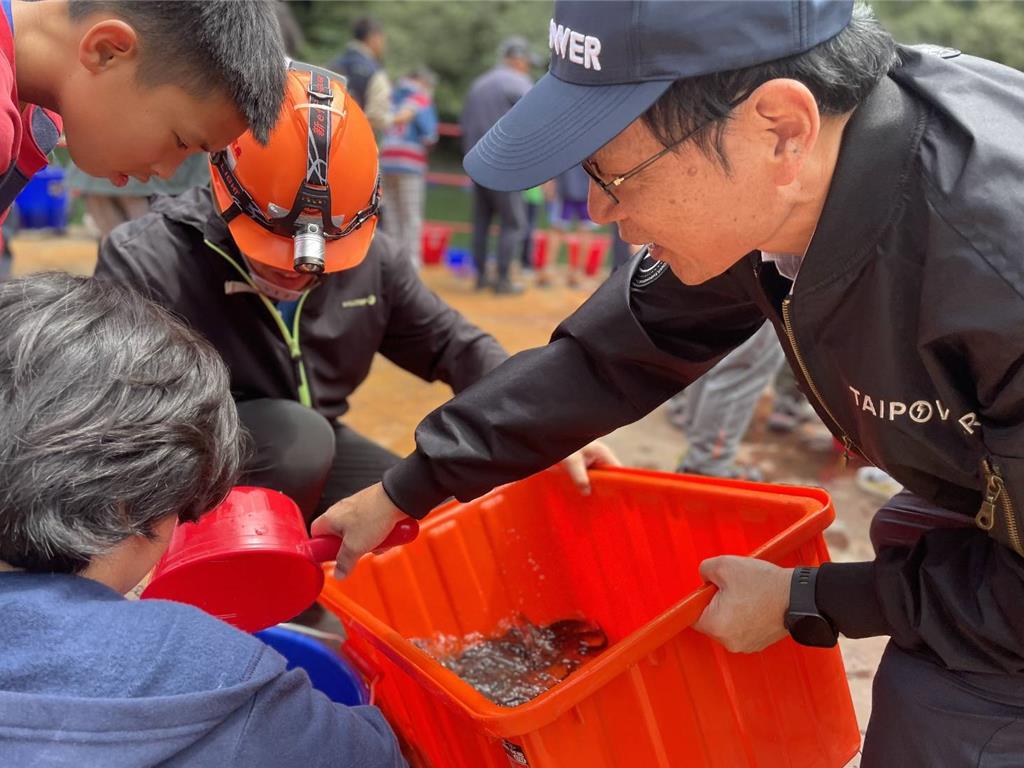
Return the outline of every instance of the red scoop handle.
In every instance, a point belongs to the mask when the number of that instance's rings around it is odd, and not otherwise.
[[[411,518],[397,523],[389,534],[373,552],[377,554],[393,547],[409,543],[415,539],[419,532],[419,522]],[[309,538],[309,549],[312,559],[316,562],[326,562],[335,560],[342,543],[342,538],[334,535],[322,535]]]

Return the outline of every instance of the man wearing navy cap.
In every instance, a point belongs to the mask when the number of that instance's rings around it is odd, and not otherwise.
[[[592,177],[589,206],[594,221],[617,224],[624,239],[650,246],[559,327],[547,347],[522,353],[426,418],[417,429],[417,450],[372,488],[334,506],[313,528],[346,536],[338,567],[345,572],[405,514],[420,518],[447,495],[468,499],[542,468],[596,437],[641,417],[708,370],[769,320],[815,409],[845,446],[885,470],[907,488],[879,510],[871,527],[876,560],[791,570],[739,557],[712,558],[700,570],[721,589],[695,627],[737,652],[757,651],[787,634],[808,645],[833,645],[837,635],[892,637],[875,679],[873,710],[864,745],[863,767],[1018,766],[1024,762],[1024,425],[1024,190],[1023,74],[952,50],[897,46],[866,9],[847,2],[764,2],[557,2],[550,30],[551,70],[477,145],[464,164],[477,182],[496,189],[528,188],[581,161]]]

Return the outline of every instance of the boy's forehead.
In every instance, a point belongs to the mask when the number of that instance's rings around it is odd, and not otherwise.
[[[180,130],[184,134],[180,137],[190,146],[200,148],[208,152],[215,152],[223,149],[248,129],[248,125],[245,119],[230,100],[225,99],[217,106],[206,104],[204,110],[187,113]]]

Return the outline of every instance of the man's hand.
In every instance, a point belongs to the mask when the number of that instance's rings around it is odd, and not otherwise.
[[[761,560],[735,556],[719,556],[702,561],[699,572],[703,578],[717,586],[719,590],[694,626],[695,629],[715,639],[731,652],[751,653],[759,651],[783,638],[788,634],[783,622],[789,604],[792,569],[784,569]]]
[[[566,470],[581,493],[588,496],[591,489],[587,469],[591,467],[612,466],[621,466],[621,464],[608,446],[598,441],[594,441],[562,460],[561,464]]]
[[[336,578],[343,578],[349,574],[361,556],[375,549],[388,535],[396,524],[408,516],[394,505],[385,492],[381,483],[378,483],[336,503],[311,524],[312,535],[335,535],[343,539],[337,558],[335,574]]]

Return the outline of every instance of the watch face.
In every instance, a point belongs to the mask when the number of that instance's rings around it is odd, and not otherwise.
[[[817,614],[791,614],[787,618],[786,623],[792,637],[799,643],[803,645],[817,647],[833,647],[837,641],[837,633],[827,619]]]

